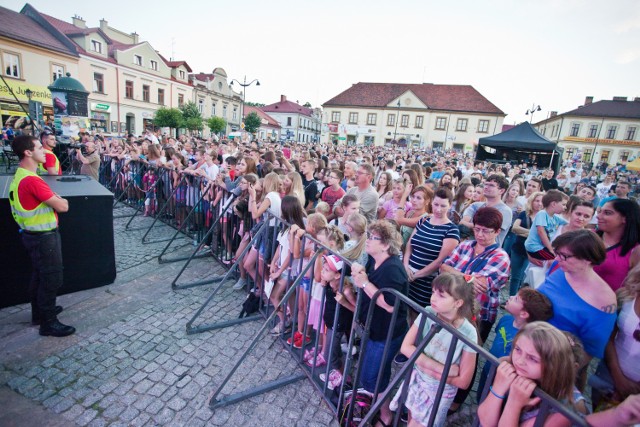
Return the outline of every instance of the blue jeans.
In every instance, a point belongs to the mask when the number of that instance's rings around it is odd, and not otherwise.
[[[525,270],[529,263],[528,258],[526,254],[521,254],[515,251],[511,251],[511,274],[509,292],[510,296],[516,295],[521,286]]]
[[[513,245],[516,240],[516,236],[513,232],[509,231],[505,237],[502,248],[508,253],[506,254],[511,254],[512,248]]]
[[[383,361],[384,350],[386,341],[378,341],[368,340],[364,349],[363,356],[361,363],[360,373],[359,386],[372,393],[375,391],[380,366],[384,365],[379,388],[379,392],[385,391],[389,383],[391,371],[391,365],[392,361],[399,350],[405,335],[401,335],[391,340],[389,344],[389,348],[385,360]]]

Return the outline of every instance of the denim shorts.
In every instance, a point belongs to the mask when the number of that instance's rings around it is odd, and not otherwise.
[[[299,285],[305,292],[309,293],[311,289],[311,278],[309,277],[303,277],[301,280]]]

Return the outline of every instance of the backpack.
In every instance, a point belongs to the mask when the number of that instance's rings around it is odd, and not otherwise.
[[[340,419],[340,425],[344,427],[354,427],[358,426],[368,413],[373,403],[373,394],[361,388],[355,392],[355,398],[353,390],[346,391],[344,395],[344,402]],[[349,424],[347,418],[351,406],[353,406],[353,410],[351,422]]]

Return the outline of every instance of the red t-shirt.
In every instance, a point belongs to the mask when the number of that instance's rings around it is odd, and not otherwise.
[[[40,203],[49,199],[55,195],[49,186],[39,177],[28,176],[22,179],[18,187],[18,197],[21,205],[27,210],[34,210]]]
[[[55,167],[57,158],[54,153],[47,153],[45,152],[46,159],[44,165],[43,165],[46,170],[51,167]],[[62,171],[60,165],[58,167],[58,175],[62,175]]]
[[[330,186],[325,187],[321,195],[321,200],[327,203],[332,210],[336,201],[343,197],[345,194],[345,192],[340,186],[338,190],[333,190]]]

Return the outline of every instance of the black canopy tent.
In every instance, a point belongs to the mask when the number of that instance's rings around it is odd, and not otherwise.
[[[536,164],[539,169],[551,167],[557,171],[561,163],[563,150],[554,142],[548,139],[541,134],[526,121],[506,131],[492,136],[479,139],[476,155],[476,160],[484,160],[499,163],[505,163],[510,162],[515,164],[526,163],[530,166]]]

